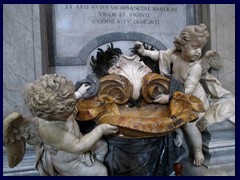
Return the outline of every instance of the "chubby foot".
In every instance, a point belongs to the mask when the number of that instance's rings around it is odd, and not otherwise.
[[[204,159],[204,156],[202,150],[194,150],[194,159],[193,163],[195,166],[199,166],[203,163]]]

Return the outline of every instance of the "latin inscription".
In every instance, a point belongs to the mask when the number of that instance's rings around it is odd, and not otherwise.
[[[101,5],[91,4],[93,5],[85,4],[66,4],[65,6],[65,10],[70,12],[74,12],[79,11],[79,12],[88,11],[95,12],[89,17],[89,22],[93,24],[130,24],[151,25],[156,25],[160,24],[160,20],[155,16],[152,16],[152,14],[156,14],[157,11],[161,15],[167,15],[167,13],[175,13],[178,11],[177,7],[173,6],[155,5],[157,6],[135,5]]]
[[[52,6],[53,10],[53,24],[54,30],[53,34],[55,39],[56,49],[55,53],[57,57],[67,57],[78,56],[79,50],[89,42],[95,38],[110,33],[119,33],[118,39],[122,39],[121,33],[136,33],[145,34],[157,39],[161,39],[167,47],[172,47],[172,39],[174,39],[181,29],[186,26],[187,16],[187,12],[191,10],[186,8],[192,7],[185,4],[56,4]],[[96,42],[103,40],[101,38],[96,40]]]

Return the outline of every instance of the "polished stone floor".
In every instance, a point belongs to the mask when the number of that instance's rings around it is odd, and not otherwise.
[[[235,163],[223,165],[224,164],[220,165],[214,167],[208,168],[202,165],[203,166],[197,167],[195,166],[191,163],[189,158],[185,157],[180,162],[182,163],[183,167],[182,176],[235,176]],[[6,176],[37,176],[39,175],[37,171],[36,171],[34,167],[35,155],[34,151],[27,151],[22,161],[18,166],[14,168],[10,168],[8,167],[7,158],[5,152],[3,155],[3,175]]]
[[[182,161],[181,159],[182,166],[183,164],[183,168],[182,175],[185,176],[235,176],[235,163],[224,164],[224,163],[220,165],[215,166],[208,168],[202,165],[203,166],[198,167],[194,166],[190,161],[190,159],[186,157]]]

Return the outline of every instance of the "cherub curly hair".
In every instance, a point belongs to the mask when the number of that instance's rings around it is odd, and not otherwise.
[[[188,44],[192,39],[192,37],[198,37],[207,38],[209,35],[209,33],[206,25],[205,24],[201,24],[199,25],[191,25],[184,28],[181,32],[178,38],[175,38],[174,44],[176,48],[176,50],[181,50],[181,47],[184,45]]]
[[[57,74],[45,74],[35,81],[26,85],[24,92],[24,97],[25,103],[28,107],[32,115],[45,119],[50,120],[58,120],[59,115],[63,114],[70,114],[73,110],[76,102],[76,98],[74,94],[74,86],[72,82],[68,80],[64,77]]]

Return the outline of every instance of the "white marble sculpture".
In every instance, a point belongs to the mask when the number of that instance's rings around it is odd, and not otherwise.
[[[74,117],[74,110],[77,99],[81,98],[90,86],[82,85],[77,92],[74,92],[74,86],[72,82],[61,76],[56,74],[46,74],[35,81],[27,85],[25,91],[25,101],[30,111],[35,118],[28,119],[24,118],[18,113],[14,112],[4,119],[4,144],[8,157],[9,166],[12,167],[16,166],[22,159],[24,155],[26,142],[35,146],[36,154],[36,169],[39,171],[40,175],[57,175],[68,176],[107,175],[107,169],[102,163],[107,152],[107,144],[101,137],[105,135],[116,133],[118,131],[117,127],[106,124],[99,125],[89,133],[83,136]]]
[[[136,100],[138,99],[140,95],[140,91],[142,86],[142,80],[145,75],[153,71],[147,66],[141,61],[140,62],[140,57],[136,55],[132,56],[121,55],[118,59],[116,63],[110,69],[109,67],[108,73],[110,74],[114,74],[121,75],[127,78],[130,82],[133,87],[132,99]]]
[[[201,131],[205,131],[206,127],[215,123],[223,121],[228,119],[235,115],[235,99],[230,92],[224,89],[216,78],[207,71],[210,67],[216,69],[220,69],[221,65],[218,59],[217,53],[213,51],[207,51],[202,57],[202,50],[206,43],[209,35],[205,24],[200,24],[199,26],[195,25],[189,26],[183,29],[178,38],[175,38],[174,45],[175,43],[175,48],[166,50],[154,51],[146,50],[141,42],[136,42],[135,46],[140,55],[150,57],[152,60],[159,61],[159,68],[161,74],[168,77],[172,76],[184,86],[185,93],[194,95],[202,100],[205,108],[206,112],[198,114],[199,118],[195,123],[189,123],[183,126],[182,128],[187,135],[191,145],[194,156],[193,165],[200,166],[205,158],[202,151],[202,142]],[[164,105],[169,102],[169,94],[161,94],[154,101]],[[180,130],[177,130],[177,135],[175,141],[176,146],[181,146],[183,135]],[[173,65],[171,70],[171,64]]]

